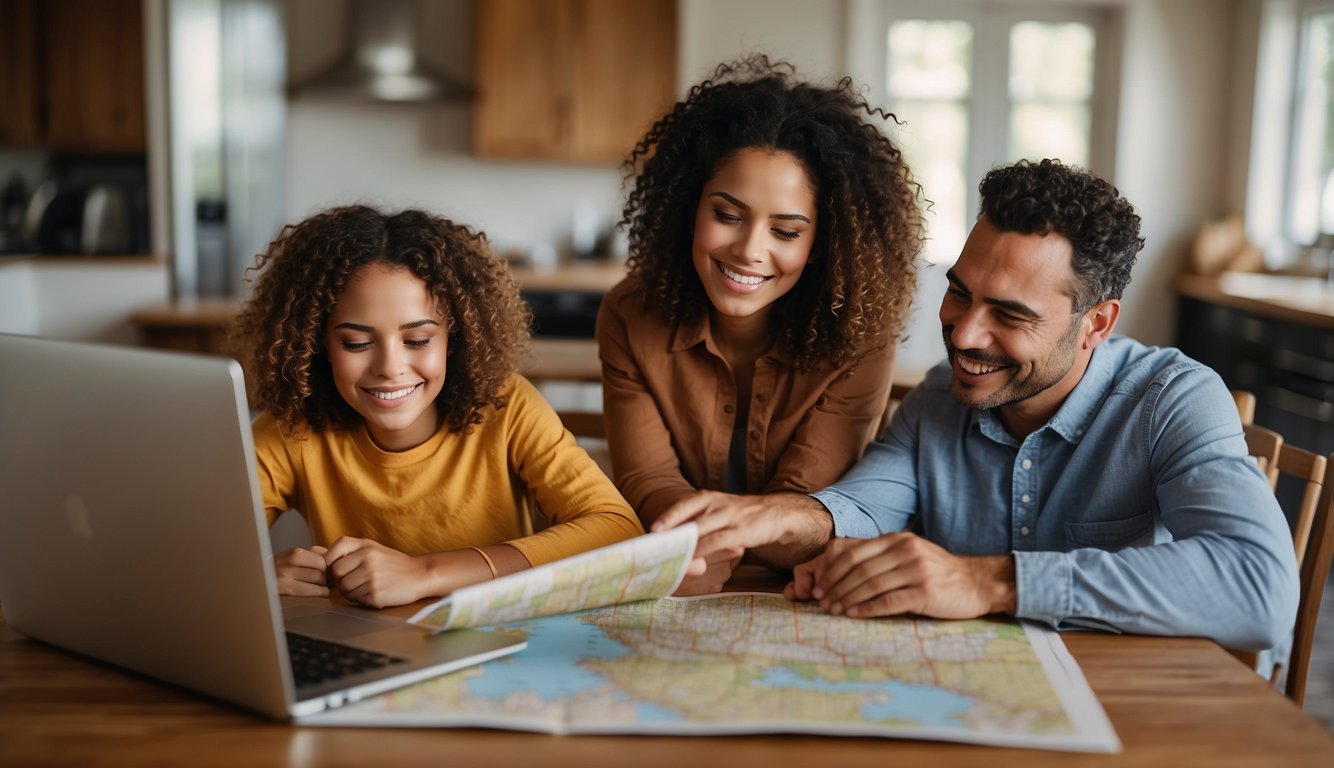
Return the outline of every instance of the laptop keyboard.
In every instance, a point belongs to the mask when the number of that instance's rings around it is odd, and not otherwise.
[[[290,661],[297,687],[305,687],[333,681],[369,670],[382,668],[396,664],[406,663],[406,659],[311,637],[288,632],[287,637]]]

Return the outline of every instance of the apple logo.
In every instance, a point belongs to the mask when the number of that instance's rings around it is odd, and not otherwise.
[[[86,540],[91,540],[94,534],[90,519],[88,508],[82,497],[76,494],[66,495],[63,505],[63,509],[70,532],[79,537]]]

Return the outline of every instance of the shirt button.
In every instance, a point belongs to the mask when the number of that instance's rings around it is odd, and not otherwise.
[[[761,404],[766,403],[768,398],[766,394],[761,393],[756,396],[756,400]]]
[[[1027,494],[1025,494],[1021,496],[1021,501],[1027,504],[1030,500],[1030,496]]]
[[[1032,468],[1032,461],[1029,459],[1024,459],[1021,465],[1023,469],[1027,470]]]
[[[1029,535],[1030,531],[1029,527],[1023,526],[1020,530],[1021,534],[1025,536]]]
[[[725,404],[723,408],[724,412],[731,415],[734,411],[733,405],[729,404]]]
[[[749,437],[753,440],[758,440],[760,437],[760,433],[756,430],[750,430]]]
[[[1078,436],[1082,436],[1083,435],[1085,430],[1081,428],[1076,430],[1075,434]]]

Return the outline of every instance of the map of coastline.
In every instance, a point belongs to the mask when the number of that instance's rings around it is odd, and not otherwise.
[[[699,598],[650,600],[514,623],[496,631],[526,631],[530,647],[523,652],[320,715],[313,724],[495,727],[556,733],[644,733],[707,734],[780,732],[938,739],[988,744],[1103,752],[1119,751],[1119,742],[1095,697],[1056,633],[1036,626],[1007,620],[942,621],[923,619],[858,620],[826,615],[812,604],[790,603],[778,595],[727,593]]]

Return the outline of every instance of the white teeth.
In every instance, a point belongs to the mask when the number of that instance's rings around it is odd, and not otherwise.
[[[720,263],[719,266],[724,275],[729,279],[745,285],[757,285],[765,281],[768,278],[761,276],[747,276],[733,271]]]
[[[964,358],[959,358],[960,367],[967,372],[974,375],[980,375],[1000,370],[1003,366],[984,365],[970,361]]]
[[[414,386],[403,389],[388,392],[367,390],[372,397],[383,400],[395,400],[404,398],[413,392],[416,388],[415,384]]]

